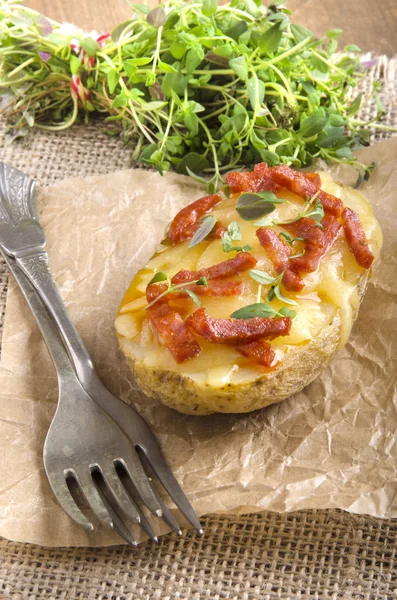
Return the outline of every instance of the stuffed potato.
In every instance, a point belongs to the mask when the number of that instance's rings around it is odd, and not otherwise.
[[[373,262],[378,258],[382,242],[381,230],[369,204],[359,191],[336,184],[328,174],[298,173],[285,166],[275,167],[259,164],[252,173],[228,173],[226,191],[199,199],[182,210],[172,222],[167,236],[152,259],[134,278],[121,304],[116,321],[116,328],[120,344],[143,391],[180,412],[199,415],[220,412],[238,413],[252,411],[282,400],[300,390],[317,377],[338,349],[346,343],[364,293]]]

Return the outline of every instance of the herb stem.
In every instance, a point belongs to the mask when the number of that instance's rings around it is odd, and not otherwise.
[[[163,151],[164,146],[165,146],[172,122],[172,117],[174,109],[175,103],[174,99],[172,97],[170,107],[170,112],[168,121],[164,135],[160,148],[160,151]]]
[[[199,279],[188,282],[186,282],[179,284],[173,285],[169,282],[168,289],[166,290],[157,297],[150,303],[144,307],[144,310],[146,310],[152,306],[159,300],[167,295],[167,294],[172,293],[179,290],[183,290],[184,288],[188,287],[197,283],[197,282],[201,280]]]
[[[258,287],[256,302],[259,303],[261,302],[262,294],[262,284],[259,284]]]
[[[308,44],[314,39],[310,36],[300,42],[288,50],[281,54],[267,61],[269,65],[272,65],[283,60],[288,57],[289,57],[295,54]]]
[[[78,100],[75,94],[73,94],[73,110],[70,120],[62,124],[58,125],[44,125],[39,123],[35,123],[36,127],[43,130],[54,131],[60,131],[64,130],[68,128],[75,123],[78,115],[78,108],[79,110]]]
[[[254,17],[247,12],[228,6],[220,6],[218,9],[218,14],[222,12],[229,12],[234,14],[238,16],[240,16],[253,22],[255,22],[255,17]]]
[[[157,36],[157,41],[155,53],[154,52],[153,59],[152,72],[155,73],[156,71],[157,61],[158,63],[160,53],[161,41],[162,31],[163,27],[159,27],[158,29]]]
[[[350,119],[348,123],[354,126],[367,126],[369,125],[380,130],[395,132],[397,132],[397,128],[395,127],[383,125],[384,124],[373,122],[375,121],[362,121],[358,120]]]

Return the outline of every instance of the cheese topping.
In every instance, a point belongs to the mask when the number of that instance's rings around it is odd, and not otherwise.
[[[224,253],[220,239],[203,241],[193,248],[188,248],[189,240],[170,247],[162,245],[157,253],[135,277],[123,299],[115,325],[128,351],[148,367],[155,367],[180,373],[200,383],[207,383],[215,388],[230,384],[240,384],[247,383],[261,376],[265,370],[252,363],[232,348],[218,344],[211,344],[200,338],[202,352],[192,360],[177,364],[165,346],[161,345],[147,318],[145,308],[147,304],[145,293],[147,284],[157,272],[164,271],[170,278],[182,269],[195,271],[212,266],[235,256],[235,252]],[[365,270],[357,264],[341,230],[331,247],[322,258],[318,270],[303,277],[304,288],[300,293],[287,295],[297,302],[295,318],[288,336],[277,338],[270,343],[276,351],[278,360],[285,353],[294,352],[320,334],[321,330],[331,323],[338,312],[342,323],[340,347],[344,345],[349,337],[358,303],[357,285]],[[382,233],[371,207],[359,191],[337,185],[328,173],[320,173],[323,190],[341,199],[345,205],[358,213],[370,249],[377,261],[382,243]],[[232,198],[218,204],[211,212],[225,227],[234,220],[239,222],[243,244],[248,244],[253,248],[250,252],[258,261],[255,268],[276,276],[273,265],[260,244],[253,223],[239,218],[235,209],[236,198]],[[244,283],[244,292],[243,296],[215,297],[201,297],[201,303],[211,317],[227,318],[238,309],[257,302],[258,284],[245,272],[233,278]],[[296,216],[296,205],[302,206],[303,200],[290,192],[283,190],[276,195],[288,201],[278,205],[271,216],[276,220],[285,220]],[[185,320],[197,307],[187,299],[170,299],[171,306],[176,306]],[[284,305],[278,300],[273,300],[272,305],[277,311]],[[274,231],[281,232],[283,227],[273,226]],[[267,290],[264,285],[263,297]]]

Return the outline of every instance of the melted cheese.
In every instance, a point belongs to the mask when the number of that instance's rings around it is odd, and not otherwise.
[[[178,365],[165,347],[160,344],[145,315],[145,287],[156,272],[163,271],[171,277],[181,269],[198,270],[234,257],[234,252],[226,254],[223,250],[220,240],[205,241],[190,249],[187,241],[172,247],[162,244],[157,253],[135,277],[123,300],[116,322],[117,332],[126,339],[127,350],[148,367],[156,367],[181,373],[200,383],[207,383],[215,388],[230,384],[241,384],[256,380],[263,372],[263,368],[254,364],[231,348],[218,344],[211,344],[200,338],[201,354],[192,360]],[[298,294],[289,294],[297,303],[295,318],[289,336],[277,338],[271,342],[279,358],[285,353],[294,352],[320,334],[323,328],[331,323],[336,314],[340,314],[342,324],[340,346],[344,345],[349,337],[358,303],[357,285],[364,271],[355,261],[341,230],[331,248],[322,259],[316,272],[308,274],[304,279],[305,288]],[[372,252],[377,260],[382,243],[381,230],[369,204],[359,191],[340,186],[326,173],[320,173],[323,189],[342,199],[343,203],[358,213]],[[230,199],[218,205],[212,213],[226,226],[235,219],[239,222],[242,235],[242,245],[249,244],[252,248],[251,254],[259,261],[256,268],[275,275],[274,268],[256,237],[256,227],[250,222],[240,220],[235,209],[235,199]],[[202,298],[201,302],[211,316],[218,318],[226,318],[237,309],[257,301],[258,286],[246,272],[234,278],[244,282],[244,294],[238,297]],[[296,215],[297,207],[303,204],[302,198],[283,190],[279,195],[290,202],[278,205],[272,216],[276,219],[288,219]],[[184,318],[197,308],[190,299],[175,302]],[[277,309],[283,305],[276,300],[272,305]],[[267,290],[264,286],[263,298]]]

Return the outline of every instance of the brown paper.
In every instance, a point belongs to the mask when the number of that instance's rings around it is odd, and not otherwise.
[[[168,222],[180,208],[203,192],[192,180],[173,174],[162,177],[156,173],[137,170],[62,182],[55,187],[41,190],[41,217],[47,236],[50,261],[59,289],[103,379],[111,390],[137,407],[154,430],[172,468],[199,515],[217,512],[230,513],[270,510],[281,512],[312,508],[335,508],[382,517],[397,517],[396,374],[397,351],[396,320],[397,234],[397,142],[396,138],[361,151],[363,162],[377,161],[378,167],[364,189],[384,230],[384,246],[381,262],[376,268],[349,343],[343,348],[322,375],[302,392],[277,405],[246,415],[184,416],[138,394],[125,361],[118,350],[113,323],[120,300],[135,272],[150,258]],[[42,464],[42,447],[57,399],[56,377],[48,353],[26,304],[12,280],[8,298],[0,374],[0,535],[10,539],[48,545],[107,545],[121,542],[105,529],[88,533],[73,523],[58,506],[48,486]],[[338,179],[351,184],[353,174],[347,167],[333,169]]]

